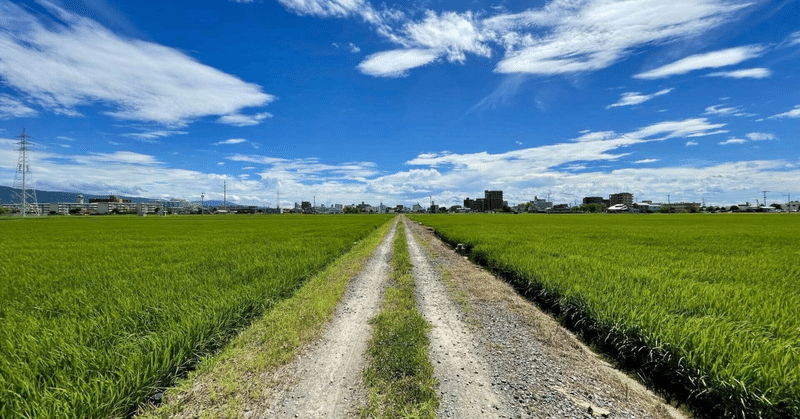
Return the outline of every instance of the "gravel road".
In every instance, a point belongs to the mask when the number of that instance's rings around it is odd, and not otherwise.
[[[686,419],[683,414],[600,358],[551,317],[517,294],[509,285],[457,254],[435,237],[430,229],[400,216],[404,224],[417,287],[416,293],[419,310],[432,327],[430,355],[442,400],[437,416],[443,418],[625,418]],[[246,413],[246,418],[348,418],[357,416],[358,409],[366,403],[366,392],[362,380],[364,353],[373,330],[369,322],[379,311],[390,268],[389,264],[396,227],[396,222],[363,270],[349,286],[333,320],[327,325],[322,338],[303,351],[296,360],[276,371],[265,385],[270,395],[261,406]]]
[[[442,402],[437,413],[438,417],[474,418],[503,416],[507,404],[493,388],[487,360],[488,356],[464,322],[465,317],[448,295],[447,289],[424,251],[418,243],[404,219],[409,252],[414,267],[413,274],[416,280],[416,293],[419,309],[422,315],[431,326],[430,335],[430,358],[434,368],[434,373],[440,384],[439,389]]]
[[[509,285],[466,260],[446,246],[428,229],[414,222],[408,222],[409,232],[416,240],[409,240],[420,293],[420,306],[433,326],[431,354],[437,366],[444,351],[446,365],[437,369],[437,377],[442,384],[443,399],[439,417],[584,418],[594,417],[680,419],[685,416],[636,382],[618,371],[591,351],[551,317],[517,294]],[[443,302],[443,296],[448,294],[464,301],[462,305]],[[466,389],[460,374],[476,378]],[[481,408],[490,403],[500,403],[493,409],[476,410],[476,402]],[[446,277],[450,290],[443,286]],[[438,329],[450,329],[447,334]],[[457,339],[461,342],[451,342],[447,339]],[[417,242],[428,243],[421,247]]]
[[[308,348],[294,361],[275,374],[283,379],[274,391],[271,404],[251,417],[272,418],[345,418],[356,416],[356,411],[367,397],[362,382],[362,375],[364,355],[367,344],[372,335],[372,326],[367,322],[378,313],[390,269],[389,264],[397,224],[395,224],[368,261],[363,271],[351,282],[333,319],[328,325],[320,341]]]

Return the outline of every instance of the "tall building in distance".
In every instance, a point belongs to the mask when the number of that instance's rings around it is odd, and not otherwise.
[[[498,209],[502,210],[504,206],[503,197],[503,192],[499,190],[497,191],[491,191],[485,190],[484,198],[470,199],[468,196],[463,202],[463,206],[475,212],[481,212],[492,211]]]
[[[633,203],[633,194],[626,192],[621,192],[623,193],[611,194],[609,198],[610,206],[621,204],[631,207]]]
[[[503,210],[503,192],[500,190],[493,191],[485,190],[485,201],[486,211],[492,211],[496,209]]]

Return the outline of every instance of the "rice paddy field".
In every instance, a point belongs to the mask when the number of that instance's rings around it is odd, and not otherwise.
[[[224,344],[232,335],[292,293],[304,280],[337,258],[391,217],[370,215],[336,216],[282,216],[90,217],[49,217],[40,219],[0,218],[0,418],[58,418],[123,417],[192,365]]]
[[[668,398],[688,405],[698,417],[800,418],[800,217],[791,214],[547,215],[454,214],[450,215],[416,215],[412,218],[436,229],[436,233],[452,244],[464,243],[472,258],[499,273],[588,341]]]

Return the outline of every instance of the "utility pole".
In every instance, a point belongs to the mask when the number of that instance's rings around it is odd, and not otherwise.
[[[204,212],[204,191],[202,191],[201,194],[201,206],[200,210],[202,216]]]

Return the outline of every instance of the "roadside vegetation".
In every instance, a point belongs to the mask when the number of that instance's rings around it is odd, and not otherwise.
[[[130,217],[11,219],[1,220],[0,295],[0,418],[52,417],[122,417],[131,413],[142,401],[151,398],[196,364],[198,360],[222,347],[237,332],[293,294],[301,284],[389,220],[386,216],[305,217],[301,216],[259,217],[250,216],[198,217]],[[320,302],[321,306],[335,304],[330,299]],[[301,337],[289,336],[283,339],[293,342]]]
[[[218,354],[203,360],[196,370],[174,388],[166,391],[164,403],[157,408],[147,410],[140,418],[163,418],[198,415],[217,418],[236,418],[243,417],[242,405],[255,405],[264,400],[264,381],[256,378],[290,362],[302,347],[321,335],[323,324],[331,318],[350,281],[361,272],[370,256],[388,233],[392,223],[387,222],[360,242],[349,252],[315,275],[290,297],[280,302],[262,318],[255,321],[238,335]]]
[[[393,247],[392,270],[389,281],[390,286],[386,291],[381,311],[372,322],[374,326],[373,336],[368,348],[368,366],[363,373],[369,394],[369,404],[360,412],[363,418],[435,418],[440,401],[436,391],[438,384],[433,375],[433,367],[430,362],[428,333],[430,326],[417,310],[414,278],[403,224],[399,222]]]
[[[689,405],[698,416],[712,418],[800,417],[800,274],[799,224],[796,216],[768,214],[719,215],[688,214],[682,215],[619,216],[599,215],[564,216],[540,215],[416,215],[412,218],[435,228],[436,233],[452,244],[465,243],[471,257],[508,279],[521,291],[558,316],[562,322],[668,398]]]

